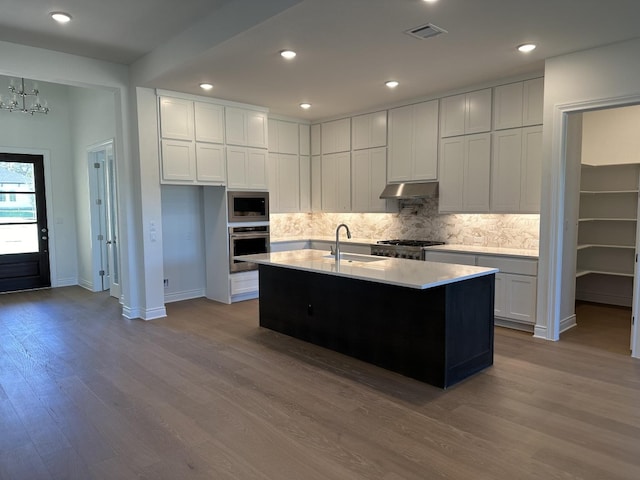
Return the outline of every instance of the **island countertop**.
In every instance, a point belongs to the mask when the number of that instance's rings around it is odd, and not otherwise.
[[[416,289],[427,289],[473,278],[497,273],[499,269],[455,264],[440,263],[345,253],[341,255],[340,262],[336,262],[334,257],[321,250],[305,249],[252,255],[235,256],[234,259],[253,262],[257,264],[281,267],[386,284]]]

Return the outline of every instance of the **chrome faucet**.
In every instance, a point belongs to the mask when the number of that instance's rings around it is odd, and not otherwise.
[[[342,226],[346,229],[347,236],[350,240],[351,234],[349,228],[346,224],[343,223],[339,225],[338,226],[336,230],[336,238],[335,249],[334,253],[336,262],[338,262],[340,258],[340,246],[339,233]]]

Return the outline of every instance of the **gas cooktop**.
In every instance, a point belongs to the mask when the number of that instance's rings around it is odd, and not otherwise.
[[[411,240],[395,239],[390,240],[382,240],[377,242],[378,244],[387,245],[407,246],[412,247],[425,247],[437,245],[443,245],[445,242],[426,240]]]

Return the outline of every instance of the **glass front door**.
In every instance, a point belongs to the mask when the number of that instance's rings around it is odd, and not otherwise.
[[[46,214],[43,156],[37,155],[14,154],[0,153],[0,292],[47,287],[51,286],[49,256],[48,228]]]

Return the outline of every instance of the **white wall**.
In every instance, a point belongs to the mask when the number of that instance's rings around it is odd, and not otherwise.
[[[635,163],[640,163],[640,105],[587,112],[583,114],[582,159],[582,163],[590,165],[609,165]]]
[[[571,255],[575,246],[565,242],[564,229],[576,228],[565,218],[565,201],[575,201],[572,194],[565,196],[564,188],[566,175],[564,134],[566,126],[566,114],[582,110],[640,103],[640,55],[640,40],[632,40],[549,59],[545,66],[545,92],[543,154],[540,254],[538,286],[538,315],[535,335],[551,339],[558,339],[561,320],[571,315],[573,311],[573,298],[563,294],[562,287],[567,275],[572,275],[572,271],[564,267],[565,259]]]
[[[42,101],[47,101],[51,111],[46,115],[37,114],[33,116],[15,112],[0,111],[0,151],[8,151],[19,152],[23,149],[48,152],[49,165],[45,165],[45,188],[47,192],[47,208],[49,229],[51,273],[52,286],[77,285],[78,277],[75,207],[76,203],[73,161],[71,146],[71,115],[69,105],[69,87],[39,81],[38,87]],[[4,91],[11,78],[0,76],[0,88]],[[25,87],[31,89],[32,81],[27,81]]]
[[[112,92],[102,90],[76,87],[69,87],[69,97],[71,112],[71,139],[75,184],[78,264],[78,284],[94,290],[99,286],[93,285],[92,239],[94,235],[91,228],[91,206],[89,188],[88,147],[106,141],[115,137],[115,120],[114,97]]]

